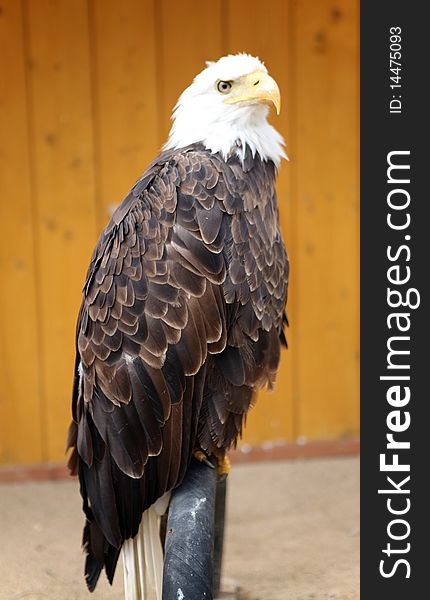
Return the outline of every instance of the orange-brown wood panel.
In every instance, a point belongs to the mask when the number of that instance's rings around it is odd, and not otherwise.
[[[296,391],[298,435],[316,438],[337,436],[358,431],[359,375],[358,355],[359,347],[358,315],[359,287],[359,249],[358,94],[358,0],[307,0],[294,4],[295,114],[297,131],[294,152],[297,202],[296,227],[293,272],[297,291],[294,330],[294,351],[298,353]]]
[[[270,73],[276,80],[281,89],[282,107],[280,116],[271,118],[272,123],[283,135],[287,144],[287,152],[289,152],[289,142],[293,127],[291,112],[291,99],[294,91],[290,65],[291,61],[290,53],[291,35],[289,27],[290,11],[289,3],[283,0],[275,0],[265,5],[263,10],[260,0],[251,0],[247,2],[245,11],[242,0],[232,0],[224,4],[223,26],[228,53],[244,52],[259,56],[265,63]],[[283,352],[277,382],[274,390],[260,392],[256,404],[248,418],[243,442],[253,444],[268,440],[287,439],[292,440],[295,434],[294,427],[295,418],[293,388],[293,362],[295,350],[294,339],[294,326],[287,333],[290,349]],[[293,202],[291,164],[283,160],[277,186],[282,228],[287,247],[291,254],[293,247],[294,232],[293,225]],[[294,277],[289,290],[288,312],[290,319],[294,324],[294,290],[295,284]]]
[[[105,225],[114,206],[120,202],[125,194],[147,165],[158,153],[161,143],[158,127],[159,123],[158,110],[159,102],[157,85],[155,3],[151,0],[124,0],[119,3],[114,0],[95,0],[90,3],[90,35],[92,55],[92,86],[95,100],[94,106],[96,174],[98,203],[101,210],[100,228]]]
[[[0,264],[2,283],[0,294],[0,463],[35,461],[42,460],[42,434],[40,408],[39,358],[37,337],[38,323],[32,215],[31,176],[28,130],[23,23],[21,3],[14,0],[4,0],[1,5],[0,24],[0,220],[2,231],[0,238]]]
[[[0,241],[2,276],[6,283],[0,297],[2,339],[0,349],[2,387],[0,399],[0,462],[62,460],[66,428],[69,420],[74,352],[74,329],[84,277],[94,243],[110,212],[166,139],[176,98],[208,61],[228,52],[246,51],[260,56],[280,85],[283,103],[281,115],[272,121],[285,137],[290,161],[282,164],[278,187],[281,221],[292,264],[289,304],[289,350],[283,353],[276,391],[261,394],[249,420],[244,441],[254,444],[279,439],[335,437],[358,430],[358,0],[274,0],[266,5],[256,0],[173,1],[129,0],[3,0],[0,18],[0,169],[0,208],[4,234]]]
[[[90,89],[88,9],[86,0],[39,0],[26,2],[26,17],[31,69],[29,73],[33,144],[34,198],[37,221],[36,225],[38,262],[38,284],[41,307],[39,315],[43,397],[42,414],[45,430],[44,460],[61,460],[64,455],[66,428],[70,417],[71,393],[74,362],[74,330],[85,273],[95,240],[96,226],[94,191],[92,108]]]
[[[170,117],[179,95],[191,82],[194,76],[203,69],[207,60],[215,60],[223,54],[222,8],[223,4],[222,0],[212,0],[208,2],[202,2],[198,0],[183,0],[179,2],[173,2],[169,0],[159,0],[156,5],[158,91],[160,107],[160,132],[163,143],[166,139],[170,128]]]

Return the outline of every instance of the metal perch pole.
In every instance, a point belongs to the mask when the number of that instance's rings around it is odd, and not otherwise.
[[[226,502],[227,476],[223,475],[218,477],[216,493],[215,516],[214,558],[213,563],[213,589],[214,597],[216,598],[220,590],[222,565],[222,561],[224,537],[224,530],[225,518]]]
[[[182,484],[173,492],[170,505],[166,531],[163,588],[163,600],[212,600],[218,591],[219,584],[224,521],[225,481],[221,480],[217,487],[218,477],[217,470],[193,459]],[[215,513],[222,516],[215,529]],[[217,497],[222,506],[216,510]],[[215,538],[217,547],[214,552]]]

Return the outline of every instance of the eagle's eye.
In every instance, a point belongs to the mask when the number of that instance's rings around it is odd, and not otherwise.
[[[220,93],[225,94],[227,94],[230,90],[232,86],[232,83],[228,81],[219,81],[217,84],[217,89]]]

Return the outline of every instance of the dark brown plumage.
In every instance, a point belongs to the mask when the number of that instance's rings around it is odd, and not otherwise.
[[[88,587],[93,590],[103,566],[111,582],[122,543],[128,537],[136,535],[143,511],[165,492],[181,483],[195,447],[220,457],[236,442],[256,389],[273,383],[279,360],[287,293],[288,259],[279,228],[274,165],[248,153],[243,164],[235,154],[228,161],[196,144],[185,149],[164,151],[145,172],[115,212],[98,241],[88,271],[77,328],[77,355],[69,445],[74,449],[69,464],[79,474],[86,520],[84,542],[87,554],[86,572]]]

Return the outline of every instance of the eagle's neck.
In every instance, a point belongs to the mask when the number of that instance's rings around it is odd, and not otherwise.
[[[239,107],[235,110],[223,111],[216,112],[208,107],[205,111],[198,105],[184,107],[178,103],[173,116],[173,123],[165,149],[177,149],[197,143],[202,143],[204,147],[214,153],[220,153],[226,160],[234,151],[242,161],[245,157],[246,149],[249,148],[253,156],[258,155],[264,161],[271,161],[278,167],[282,158],[287,158],[283,148],[284,140],[274,127],[267,122],[268,108],[264,106],[254,107]]]

